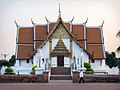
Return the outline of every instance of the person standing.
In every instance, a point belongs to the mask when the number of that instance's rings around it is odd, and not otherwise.
[[[80,75],[79,73],[80,80],[79,78],[79,82],[80,84],[82,80],[84,84],[85,82],[85,81],[83,77],[83,72],[84,71],[80,70]]]

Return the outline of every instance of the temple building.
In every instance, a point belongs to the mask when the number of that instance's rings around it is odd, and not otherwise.
[[[17,24],[17,31],[16,50],[16,63],[15,68],[16,66],[16,71],[20,74],[30,74],[31,70],[33,66],[37,65],[37,68],[35,68],[35,74],[42,74],[45,70],[49,70],[50,71],[50,75],[68,75],[72,76],[72,70],[78,70],[78,72],[81,68],[84,72],[87,68],[84,68],[84,62],[86,62],[90,63],[95,73],[96,72],[105,72],[101,65],[103,60],[105,59],[104,39],[103,36],[102,25],[100,26],[86,26],[87,21],[80,24],[74,24],[73,22],[73,18],[71,21],[65,22],[62,19],[60,11],[59,10],[59,15],[57,21],[55,22],[48,21],[46,17],[47,24],[36,24],[32,21],[33,26],[18,26]]]

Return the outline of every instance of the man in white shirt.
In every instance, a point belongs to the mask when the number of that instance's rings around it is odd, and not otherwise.
[[[83,78],[83,71],[81,70],[79,75],[80,79],[79,82],[80,84],[82,80],[84,84],[85,82]]]

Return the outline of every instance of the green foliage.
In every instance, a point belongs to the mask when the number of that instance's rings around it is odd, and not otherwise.
[[[7,66],[9,66],[9,62],[7,61],[1,60],[0,63],[0,67],[5,66],[9,67]]]
[[[106,57],[105,64],[109,66],[109,68],[115,67],[118,66],[118,58],[117,60],[116,55],[113,51],[111,54],[107,52],[106,53]]]
[[[15,72],[6,72],[3,74],[14,74],[15,76]]]
[[[94,72],[92,68],[91,67],[90,63],[84,62],[84,67],[86,68],[86,72]]]
[[[120,51],[120,45],[117,49],[118,54]]]
[[[9,61],[9,66],[14,66],[15,62],[15,55],[12,55],[11,59]]]
[[[9,67],[5,69],[6,74],[7,73],[10,73],[14,71],[11,67]]]
[[[31,70],[30,74],[35,74],[35,68],[38,66],[36,65],[32,67],[32,72]]]
[[[32,67],[32,71],[33,69],[35,72],[35,68],[38,66],[36,65]]]
[[[29,73],[31,74],[35,74],[35,71],[33,70]]]
[[[91,67],[90,63],[85,62],[84,65],[85,68],[91,68]]]
[[[92,71],[93,73],[93,69],[91,68],[86,68],[86,71]]]
[[[0,63],[0,67],[5,66],[9,67],[10,66],[14,66],[15,62],[15,55],[12,55],[11,59],[9,61],[1,60]]]
[[[118,66],[120,69],[120,58],[118,58]]]
[[[117,36],[120,38],[120,29],[116,35]],[[120,46],[119,46],[116,51],[119,53],[120,53]]]
[[[94,71],[85,71],[88,73],[92,73]]]

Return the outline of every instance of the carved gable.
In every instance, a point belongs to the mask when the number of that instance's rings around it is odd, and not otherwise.
[[[52,37],[50,38],[59,39],[60,37],[64,39],[69,39],[70,37],[69,33],[67,31],[61,22],[60,22],[56,29],[52,34]]]

